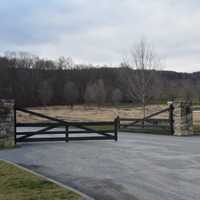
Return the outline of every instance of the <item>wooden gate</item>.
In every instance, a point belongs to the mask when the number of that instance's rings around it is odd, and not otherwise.
[[[148,133],[165,134],[169,134],[173,135],[174,133],[174,129],[173,122],[174,124],[173,115],[173,105],[170,105],[169,107],[160,111],[147,116],[144,118],[121,118],[119,119],[120,123],[119,127],[121,131],[140,133]],[[155,117],[163,113],[168,113],[168,118],[164,119],[160,118],[157,118]]]
[[[15,139],[16,143],[23,142],[31,142],[52,141],[67,141],[65,142],[76,140],[113,140],[118,141],[118,132],[119,118],[117,118],[113,121],[97,122],[70,122],[52,117],[47,116],[43,114],[20,108],[15,108],[15,115],[17,116],[16,112],[21,112],[29,114],[48,120],[48,122],[40,123],[17,123],[16,116],[15,119],[15,126],[16,130]]]

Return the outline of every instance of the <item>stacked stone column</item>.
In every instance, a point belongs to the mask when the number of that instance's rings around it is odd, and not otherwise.
[[[0,100],[0,148],[7,148],[14,147],[15,145],[15,116],[14,101],[12,100]]]
[[[174,109],[173,117],[174,121],[174,135],[179,136],[184,136],[193,135],[193,125],[192,108],[192,102],[190,101],[178,100],[173,103]]]

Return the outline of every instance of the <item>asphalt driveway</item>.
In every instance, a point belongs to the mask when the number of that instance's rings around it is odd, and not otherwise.
[[[75,188],[98,200],[132,200],[136,199],[141,200],[200,200],[200,137],[184,137],[162,136],[143,134],[120,133],[119,142],[109,141],[84,141],[76,142],[32,143],[20,144],[19,148],[0,151],[0,159],[6,159],[17,163],[56,180]]]

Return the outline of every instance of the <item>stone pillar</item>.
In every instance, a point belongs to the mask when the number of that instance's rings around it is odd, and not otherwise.
[[[1,100],[0,98],[0,148],[7,148],[14,147],[15,145],[15,118],[14,101],[12,100]]]
[[[193,135],[193,125],[192,108],[192,102],[190,101],[178,100],[173,103],[174,109],[173,120],[174,118],[174,135],[179,136],[184,136]]]

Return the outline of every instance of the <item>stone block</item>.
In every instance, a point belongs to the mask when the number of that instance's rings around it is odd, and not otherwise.
[[[0,148],[7,148],[14,147],[15,145],[15,126],[14,111],[15,113],[14,106],[14,101],[12,100],[0,100]]]

